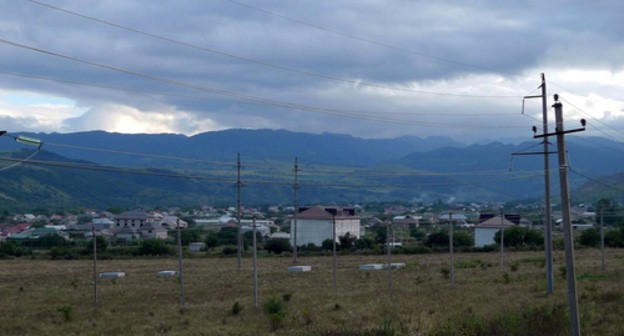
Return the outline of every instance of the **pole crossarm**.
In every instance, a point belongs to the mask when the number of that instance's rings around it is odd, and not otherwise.
[[[568,130],[562,131],[558,131],[550,133],[538,135],[535,135],[532,137],[537,138],[541,138],[551,136],[555,136],[561,134],[565,134],[579,132],[584,131],[587,129],[584,127],[581,128]]]

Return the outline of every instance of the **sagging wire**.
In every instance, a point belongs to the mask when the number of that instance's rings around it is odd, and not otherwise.
[[[8,170],[16,167],[30,160],[36,156],[41,150],[43,143],[41,140],[23,136],[16,136],[9,134],[5,131],[0,131],[0,136],[7,136],[13,138],[16,142],[29,145],[37,146],[37,149],[30,155],[24,159],[16,162],[8,166],[0,168],[0,172]]]

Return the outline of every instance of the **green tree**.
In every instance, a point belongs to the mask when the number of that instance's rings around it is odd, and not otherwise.
[[[609,230],[605,232],[605,245],[609,247],[624,247],[624,236],[621,231],[617,230]]]
[[[271,253],[276,254],[280,254],[285,251],[291,251],[292,247],[288,239],[282,238],[272,238],[267,241],[264,246],[264,249]]]
[[[528,228],[515,225],[504,229],[504,245],[507,247],[532,246],[538,246],[543,245],[543,235],[539,232]],[[497,244],[500,244],[501,234],[500,230],[495,234],[494,239]]]
[[[141,255],[168,255],[173,253],[173,250],[171,246],[167,245],[165,241],[161,239],[145,239],[139,244],[138,253]]]
[[[339,237],[339,242],[341,250],[342,249],[351,249],[354,245],[354,244],[357,239],[358,238],[348,232],[344,235]]]
[[[217,234],[219,240],[219,244],[222,245],[238,245],[237,237],[238,233],[238,228],[234,227],[222,227],[218,233]]]
[[[589,228],[591,229],[584,230],[581,234],[579,238],[579,243],[582,245],[586,246],[595,247],[599,246],[600,242],[600,234],[599,230],[594,228]]]
[[[190,228],[186,229],[182,229],[180,230],[181,234],[181,239],[182,245],[187,245],[192,242],[197,242],[201,240],[201,230],[193,228]]]
[[[417,228],[410,228],[410,235],[411,237],[416,239],[417,240],[422,240],[424,237],[425,239],[426,234],[424,231]]]
[[[37,245],[43,248],[62,247],[68,245],[68,244],[67,240],[60,235],[56,233],[51,233],[53,234],[48,234],[43,237],[38,239],[37,243],[34,245]]]
[[[372,239],[365,237],[355,240],[354,247],[359,250],[369,249],[373,248],[374,244],[374,242]]]
[[[205,237],[206,249],[209,250],[213,249],[214,248],[219,245],[219,238],[217,233],[212,231],[211,231],[207,233]]]
[[[331,239],[326,239],[322,242],[321,246],[322,250],[333,250],[333,240]]]
[[[371,228],[371,230],[374,234],[374,242],[377,244],[385,244],[386,242],[387,233],[386,230],[386,226],[382,225],[376,225]]]
[[[442,229],[438,231],[430,234],[425,240],[424,245],[430,247],[449,247],[449,234],[446,229]],[[454,247],[468,247],[474,245],[474,241],[472,235],[465,231],[453,231],[453,243]]]
[[[108,243],[107,239],[102,236],[96,236],[96,244],[97,252],[98,254],[103,253],[107,250],[109,244]],[[84,248],[82,254],[87,255],[91,255],[93,250],[93,240],[89,240],[84,246]]]

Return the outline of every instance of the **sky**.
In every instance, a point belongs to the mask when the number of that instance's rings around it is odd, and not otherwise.
[[[125,133],[172,133],[189,135],[233,128],[256,129],[284,129],[297,132],[349,134],[361,138],[376,138],[445,136],[467,143],[490,141],[532,141],[534,124],[541,130],[543,120],[541,98],[523,101],[523,97],[539,95],[542,72],[546,78],[549,129],[554,129],[553,94],[558,93],[562,101],[566,128],[579,127],[579,118],[588,119],[587,136],[600,136],[624,142],[624,25],[621,20],[624,4],[621,0],[573,1],[494,1],[258,0],[160,1],[108,0],[0,0],[0,130],[67,133],[97,130]]]

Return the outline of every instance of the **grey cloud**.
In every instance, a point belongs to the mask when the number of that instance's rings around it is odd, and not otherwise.
[[[618,1],[591,2],[493,1],[478,2],[454,1],[432,2],[409,1],[377,2],[347,1],[316,1],[312,2],[272,1],[248,2],[255,6],[327,28],[378,42],[372,43],[321,30],[224,1],[120,1],[88,3],[74,0],[60,1],[48,0],[50,4],[148,32],[222,52],[281,66],[324,75],[390,86],[416,84],[436,86],[441,91],[457,92],[462,81],[467,85],[474,76],[496,74],[506,83],[491,82],[504,91],[515,85],[513,94],[520,96],[537,86],[539,72],[547,70],[607,68],[618,72],[624,68],[622,36],[624,32],[619,16],[624,10]],[[87,60],[164,78],[245,95],[341,110],[364,110],[401,113],[444,113],[459,111],[468,115],[453,121],[470,124],[483,123],[493,127],[487,131],[467,128],[434,128],[408,124],[379,122],[252,104],[198,90],[191,90],[32,52],[0,44],[0,70],[17,72],[126,88],[120,91],[12,77],[0,74],[0,88],[58,94],[76,100],[79,105],[97,110],[107,104],[121,104],[145,111],[166,108],[192,114],[194,119],[212,121],[220,127],[283,128],[300,131],[346,133],[368,137],[395,136],[404,134],[433,135],[445,134],[464,139],[507,135],[512,131],[495,127],[509,122],[524,127],[525,119],[496,118],[496,114],[518,112],[520,101],[472,100],[403,93],[380,95],[381,90],[289,71],[165,42],[41,7],[26,1],[11,2],[4,0],[0,17],[0,37]],[[83,125],[77,120],[68,122],[70,129],[93,124],[92,116],[85,116]],[[448,123],[449,117],[420,117],[427,122]],[[493,116],[482,120],[471,115],[485,111]],[[194,132],[190,127],[171,125],[181,132]],[[171,95],[154,95],[135,91],[165,92]],[[536,76],[533,85],[519,78]],[[378,44],[386,44],[397,48],[384,48]],[[513,130],[522,137],[525,131]]]

